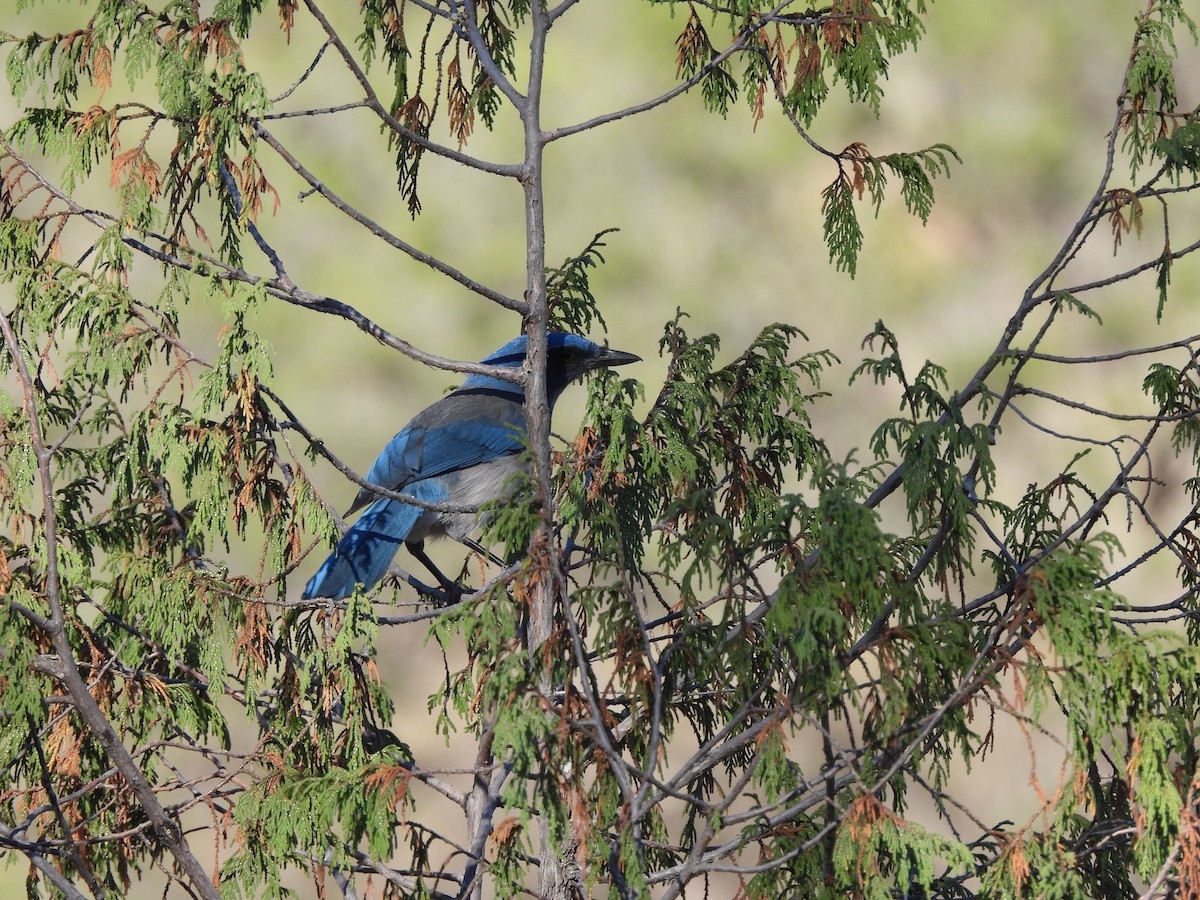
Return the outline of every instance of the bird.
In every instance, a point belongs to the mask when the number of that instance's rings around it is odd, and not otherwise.
[[[485,375],[471,373],[458,388],[416,415],[384,448],[365,476],[365,481],[430,503],[474,508],[509,494],[514,476],[523,471],[521,454],[525,447],[524,390],[521,385]],[[346,515],[367,507],[305,587],[303,598],[341,599],[352,595],[358,585],[367,592],[383,578],[402,543],[435,574],[445,590],[455,588],[424,555],[423,543],[426,538],[447,536],[470,545],[469,535],[481,524],[479,513],[431,510],[381,496],[368,487],[362,487]],[[641,361],[637,355],[604,347],[576,334],[554,331],[547,336],[546,393],[550,410],[569,383],[591,371]],[[522,334],[481,361],[485,365],[519,369],[526,360],[527,338]]]

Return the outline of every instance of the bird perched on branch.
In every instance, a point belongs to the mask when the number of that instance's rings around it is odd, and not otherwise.
[[[512,476],[522,470],[520,455],[525,446],[524,389],[519,384],[472,373],[458,389],[422,411],[387,444],[366,475],[366,481],[430,504],[474,508],[506,495]],[[340,599],[351,595],[358,583],[368,590],[383,577],[402,542],[447,585],[422,550],[425,537],[448,536],[464,542],[479,523],[477,513],[431,510],[380,496],[364,486],[346,515],[368,506],[306,586],[303,597]],[[551,408],[569,383],[594,369],[623,365],[641,360],[637,355],[604,348],[572,333],[552,332],[547,336],[546,395]],[[518,337],[481,361],[485,365],[520,368],[526,359],[526,336]]]

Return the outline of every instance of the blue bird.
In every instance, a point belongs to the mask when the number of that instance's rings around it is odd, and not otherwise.
[[[390,441],[366,474],[366,481],[429,503],[475,507],[506,495],[511,477],[521,471],[520,454],[525,446],[524,391],[521,385],[473,373],[453,392],[422,411]],[[423,554],[424,538],[447,536],[465,542],[480,522],[476,512],[440,512],[381,497],[368,488],[361,489],[347,514],[368,507],[306,586],[303,597],[345,598],[361,583],[365,591],[382,579],[402,542],[436,574],[445,588],[450,586]],[[640,361],[637,355],[604,348],[572,333],[552,332],[548,335],[546,380],[547,398],[551,408],[570,382],[592,370]],[[481,361],[489,366],[520,368],[526,360],[526,337],[521,335]]]

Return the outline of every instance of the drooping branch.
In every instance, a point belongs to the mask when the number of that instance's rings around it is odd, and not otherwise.
[[[110,759],[134,794],[162,844],[173,857],[197,894],[207,900],[220,900],[214,880],[201,866],[179,826],[166,812],[102,709],[93,697],[79,671],[67,631],[66,614],[62,600],[58,556],[59,551],[56,515],[56,497],[52,472],[52,459],[42,435],[34,384],[25,362],[23,351],[6,313],[0,309],[0,329],[22,389],[32,451],[37,461],[38,478],[43,508],[43,534],[45,542],[45,599],[50,611],[48,637],[57,654],[38,658],[37,669],[62,686],[82,722]]]
[[[327,34],[329,40],[366,95],[366,104],[392,131],[425,150],[472,169],[491,174],[512,178],[520,178],[521,166],[516,164],[500,164],[481,160],[430,140],[402,123],[383,105],[354,53],[347,47],[315,0],[304,0],[306,7]],[[481,59],[490,59],[486,52],[486,48],[482,48]],[[506,85],[507,80],[500,80],[497,84]],[[474,35],[478,36],[478,28],[473,28]],[[493,62],[491,69],[496,69]]]

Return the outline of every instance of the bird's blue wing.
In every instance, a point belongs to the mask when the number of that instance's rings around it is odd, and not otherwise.
[[[422,448],[423,452],[417,477],[428,478],[492,461],[499,457],[520,452],[525,446],[524,432],[508,422],[491,420],[469,420],[449,422],[427,429],[423,437]]]

